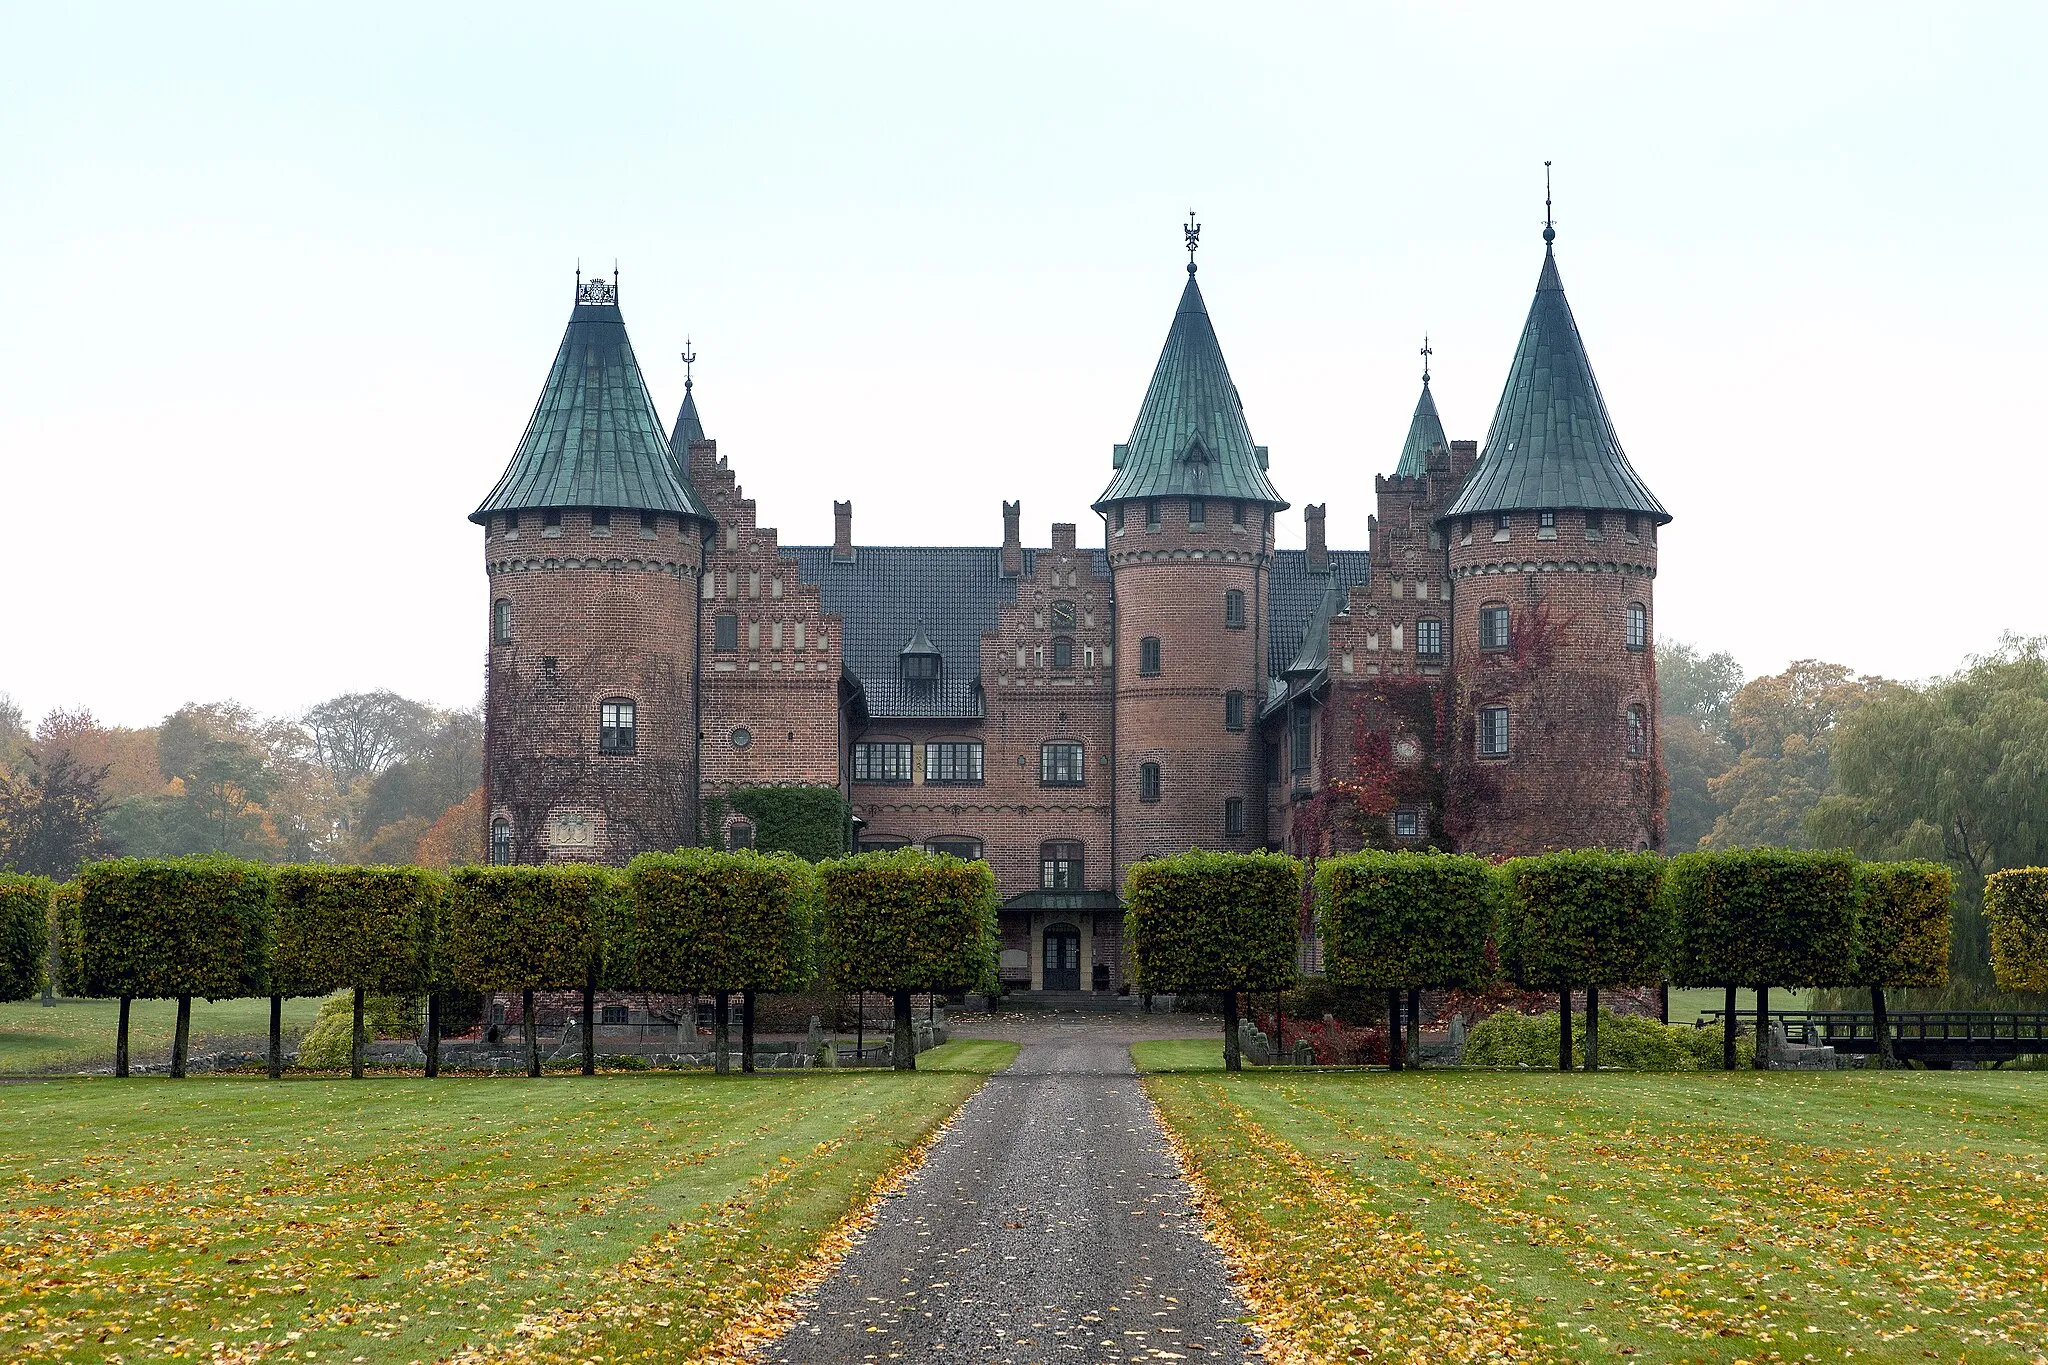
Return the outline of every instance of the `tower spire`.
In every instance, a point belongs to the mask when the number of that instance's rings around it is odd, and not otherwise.
[[[1546,216],[1543,237],[1547,253],[1551,248],[1556,236],[1552,211],[1551,168],[1552,163],[1549,159],[1544,162],[1545,168],[1546,194],[1545,202]]]
[[[1430,382],[1430,359],[1433,354],[1429,341],[1427,332],[1425,335],[1423,345],[1419,353],[1423,360],[1422,381],[1426,389]]]
[[[1198,248],[1201,226],[1196,219],[1195,209],[1190,208],[1188,223],[1183,227],[1186,249],[1190,257],[1187,270],[1191,277],[1196,273],[1195,254]]]
[[[691,369],[697,356],[694,352],[690,339],[686,334],[686,343],[680,357],[686,365],[686,394],[693,388],[693,379]]]

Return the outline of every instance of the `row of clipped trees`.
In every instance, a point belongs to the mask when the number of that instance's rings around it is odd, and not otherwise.
[[[1482,988],[1502,979],[1560,994],[1560,1068],[1572,1066],[1571,992],[1586,992],[1585,1065],[1598,1066],[1598,995],[1600,988],[1674,984],[1725,989],[1723,1064],[1737,1065],[1736,988],[1756,989],[1757,1065],[1768,1066],[1767,1013],[1770,987],[1869,987],[1880,1056],[1892,1060],[1884,989],[1946,984],[1953,886],[1949,869],[1930,862],[1862,863],[1845,853],[1760,849],[1678,855],[1569,851],[1494,863],[1458,854],[1371,851],[1319,860],[1307,890],[1322,937],[1326,975],[1334,986],[1388,991],[1389,1060],[1398,1066],[1399,992],[1421,988]],[[1140,989],[1223,993],[1226,1066],[1239,1068],[1235,993],[1282,989],[1294,983],[1305,892],[1302,864],[1280,854],[1193,853],[1137,864],[1126,879],[1130,937]],[[2010,990],[2048,990],[2048,869],[1994,875],[1986,899],[1999,985]]]
[[[361,1076],[365,1059],[364,1000],[368,994],[425,995],[427,1071],[439,1072],[439,995],[449,989],[523,994],[523,1047],[529,1075],[541,1072],[532,998],[537,990],[582,990],[582,1070],[594,1070],[594,994],[601,989],[715,995],[717,1067],[727,1069],[729,996],[743,997],[743,1067],[752,1070],[753,993],[809,988],[889,991],[895,999],[895,1066],[912,1070],[911,993],[991,984],[996,962],[995,887],[988,865],[905,849],[809,863],[787,854],[687,849],[638,857],[624,870],[588,865],[464,867],[447,874],[412,867],[307,865],[274,868],[222,857],[113,860],[86,865],[72,884],[0,875],[0,947],[6,950],[5,998],[24,998],[40,987],[46,956],[64,995],[119,1000],[115,1074],[128,1075],[128,1007],[135,998],[178,1001],[172,1075],[186,1071],[191,998],[271,997],[269,1074],[282,1073],[281,1005],[285,997],[354,992],[352,1075]]]

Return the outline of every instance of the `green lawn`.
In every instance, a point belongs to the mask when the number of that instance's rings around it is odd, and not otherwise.
[[[823,1238],[981,1083],[974,1071],[929,1069],[910,1076],[875,1070],[721,1077],[700,1073],[528,1079],[60,1080],[6,1086],[0,1121],[0,1358],[81,1361],[173,1358],[428,1362],[467,1350],[499,1359],[564,1362],[642,1354],[680,1360],[783,1292]],[[1005,1065],[1015,1046],[964,1044],[939,1063]]]
[[[82,1070],[111,1064],[116,1041],[118,1006],[116,1001],[60,999],[54,1007],[45,1007],[35,1000],[0,1004],[0,1075]],[[192,1040],[197,1052],[232,1043],[262,1051],[269,1032],[269,1003],[265,998],[210,1001],[195,999],[192,1004]],[[169,1062],[177,1006],[173,1000],[137,1000],[131,1006],[131,1060],[137,1064]],[[282,1015],[287,1038],[310,1029],[321,1001],[311,997],[286,999]]]
[[[1213,1231],[1246,1269],[1246,1289],[1261,1322],[1304,1359],[1755,1361],[2038,1362],[2048,1356],[2048,1077],[2034,1073],[1891,1072],[1646,1075],[1214,1071],[1148,1075],[1143,1082],[1205,1187]],[[1141,1064],[1168,1064],[1174,1052],[1140,1053]]]
[[[1144,1041],[1133,1044],[1131,1051],[1134,1063],[1141,1072],[1166,1072],[1220,1070],[1224,1067],[1222,1039],[1220,1035],[1213,1039],[1181,1039]]]

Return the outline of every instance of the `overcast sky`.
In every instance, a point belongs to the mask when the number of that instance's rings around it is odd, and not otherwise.
[[[272,713],[378,685],[451,705],[480,695],[487,605],[480,532],[466,521],[517,444],[568,315],[574,268],[621,270],[623,312],[659,406],[672,416],[690,334],[705,424],[786,544],[829,540],[831,499],[851,498],[862,543],[994,543],[1003,498],[1022,498],[1029,543],[1064,519],[1101,544],[1090,504],[1129,430],[1184,278],[1179,226],[1191,205],[1204,223],[1201,282],[1254,432],[1287,499],[1281,543],[1301,544],[1301,505],[1327,501],[1332,544],[1364,546],[1374,474],[1391,470],[1414,402],[1425,329],[1449,434],[1483,438],[1541,264],[1542,160],[1555,159],[1559,265],[1627,453],[1676,519],[1661,541],[1660,633],[1733,652],[1754,675],[1812,655],[1907,679],[1946,672],[2008,631],[2048,631],[2034,513],[2048,493],[2040,404],[2048,298],[2042,6],[1213,6],[1151,6],[160,6],[0,5],[0,252],[9,276],[0,328],[0,685],[31,713],[85,704],[107,721],[147,725],[185,701],[233,697]]]

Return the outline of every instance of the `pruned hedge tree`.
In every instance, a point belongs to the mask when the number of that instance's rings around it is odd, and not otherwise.
[[[1134,863],[1125,880],[1126,921],[1138,987],[1148,993],[1220,992],[1224,1001],[1225,1063],[1228,1070],[1241,1070],[1236,994],[1251,990],[1283,990],[1294,983],[1298,950],[1303,867],[1296,859],[1278,853],[1226,853],[1197,851]]]
[[[40,991],[46,978],[50,937],[50,902],[52,885],[47,879],[35,876],[0,872],[0,1001],[26,1000]]]
[[[52,985],[60,995],[83,998],[86,994],[82,974],[80,935],[80,913],[81,897],[78,884],[74,881],[56,885],[51,888],[48,909],[49,967]]]
[[[911,992],[992,987],[997,965],[997,899],[993,874],[987,864],[907,848],[832,859],[819,865],[820,974],[834,988],[844,990],[887,990],[893,995],[895,1022],[893,1065],[900,1070],[915,1069]]]
[[[444,929],[437,937],[438,967],[452,983],[483,992],[516,991],[521,992],[523,1043],[529,1076],[541,1074],[533,994],[540,989],[583,989],[585,1001],[585,1071],[593,1063],[588,1007],[603,969],[606,939],[618,886],[615,872],[596,865],[466,866],[452,872]]]
[[[1654,985],[1664,980],[1671,937],[1671,910],[1661,893],[1666,861],[1655,854],[1576,850],[1509,860],[1499,871],[1506,892],[1501,920],[1500,949],[1504,968],[1523,986],[1556,990],[1560,998],[1559,1070],[1572,1069],[1571,992],[1576,987],[1586,988],[1585,1068],[1598,1070],[1599,987]]]
[[[2048,868],[2028,868],[2000,871],[1987,879],[1984,896],[1995,982],[2001,990],[2020,992],[2048,992]]]
[[[363,1020],[366,993],[404,995],[430,990],[430,950],[436,914],[446,895],[446,880],[436,873],[416,867],[384,866],[292,865],[276,871],[274,898],[274,937],[271,964],[270,1074],[275,1078],[282,1068],[281,1005],[286,995],[321,995],[344,987],[352,991],[351,1076],[361,1078],[368,1044]]]
[[[1757,1068],[1769,1067],[1768,990],[1772,984],[1800,987],[1851,984],[1856,943],[1857,864],[1849,854],[1768,848],[1681,854],[1671,860],[1666,880],[1674,915],[1673,981],[1685,985],[1722,987],[1727,992],[1724,1013],[1724,1067],[1733,1070],[1736,1032],[1735,989],[1745,983],[1756,987]]]
[[[1860,897],[1854,978],[1871,991],[1873,1032],[1881,1065],[1890,1065],[1895,1057],[1885,994],[1885,987],[1939,987],[1947,984],[1950,958],[1953,876],[1948,867],[1928,860],[1860,864],[1858,870]]]
[[[79,873],[78,938],[80,995],[120,1001],[115,1074],[127,1075],[130,1003],[135,999],[176,998],[177,1016],[171,1075],[182,1078],[187,1067],[191,997],[238,998],[263,992],[272,880],[270,868],[218,855],[171,859],[119,859],[86,864]]]
[[[797,991],[808,985],[814,973],[814,935],[820,882],[815,867],[791,854],[684,849],[672,854],[642,854],[626,870],[626,893],[614,936],[613,979],[636,989],[655,992],[712,991],[715,999],[715,1061],[720,1074],[729,1071],[729,993],[741,991],[743,1071],[754,1070],[754,998],[756,991]]]
[[[1383,989],[1387,994],[1389,1066],[1399,1070],[1404,1052],[1400,1036],[1400,991],[1419,988],[1471,988],[1486,985],[1495,974],[1487,950],[1498,909],[1501,887],[1492,867],[1476,857],[1430,852],[1369,851],[1318,860],[1314,872],[1315,907],[1322,940],[1326,978],[1332,985],[1350,989]]]

